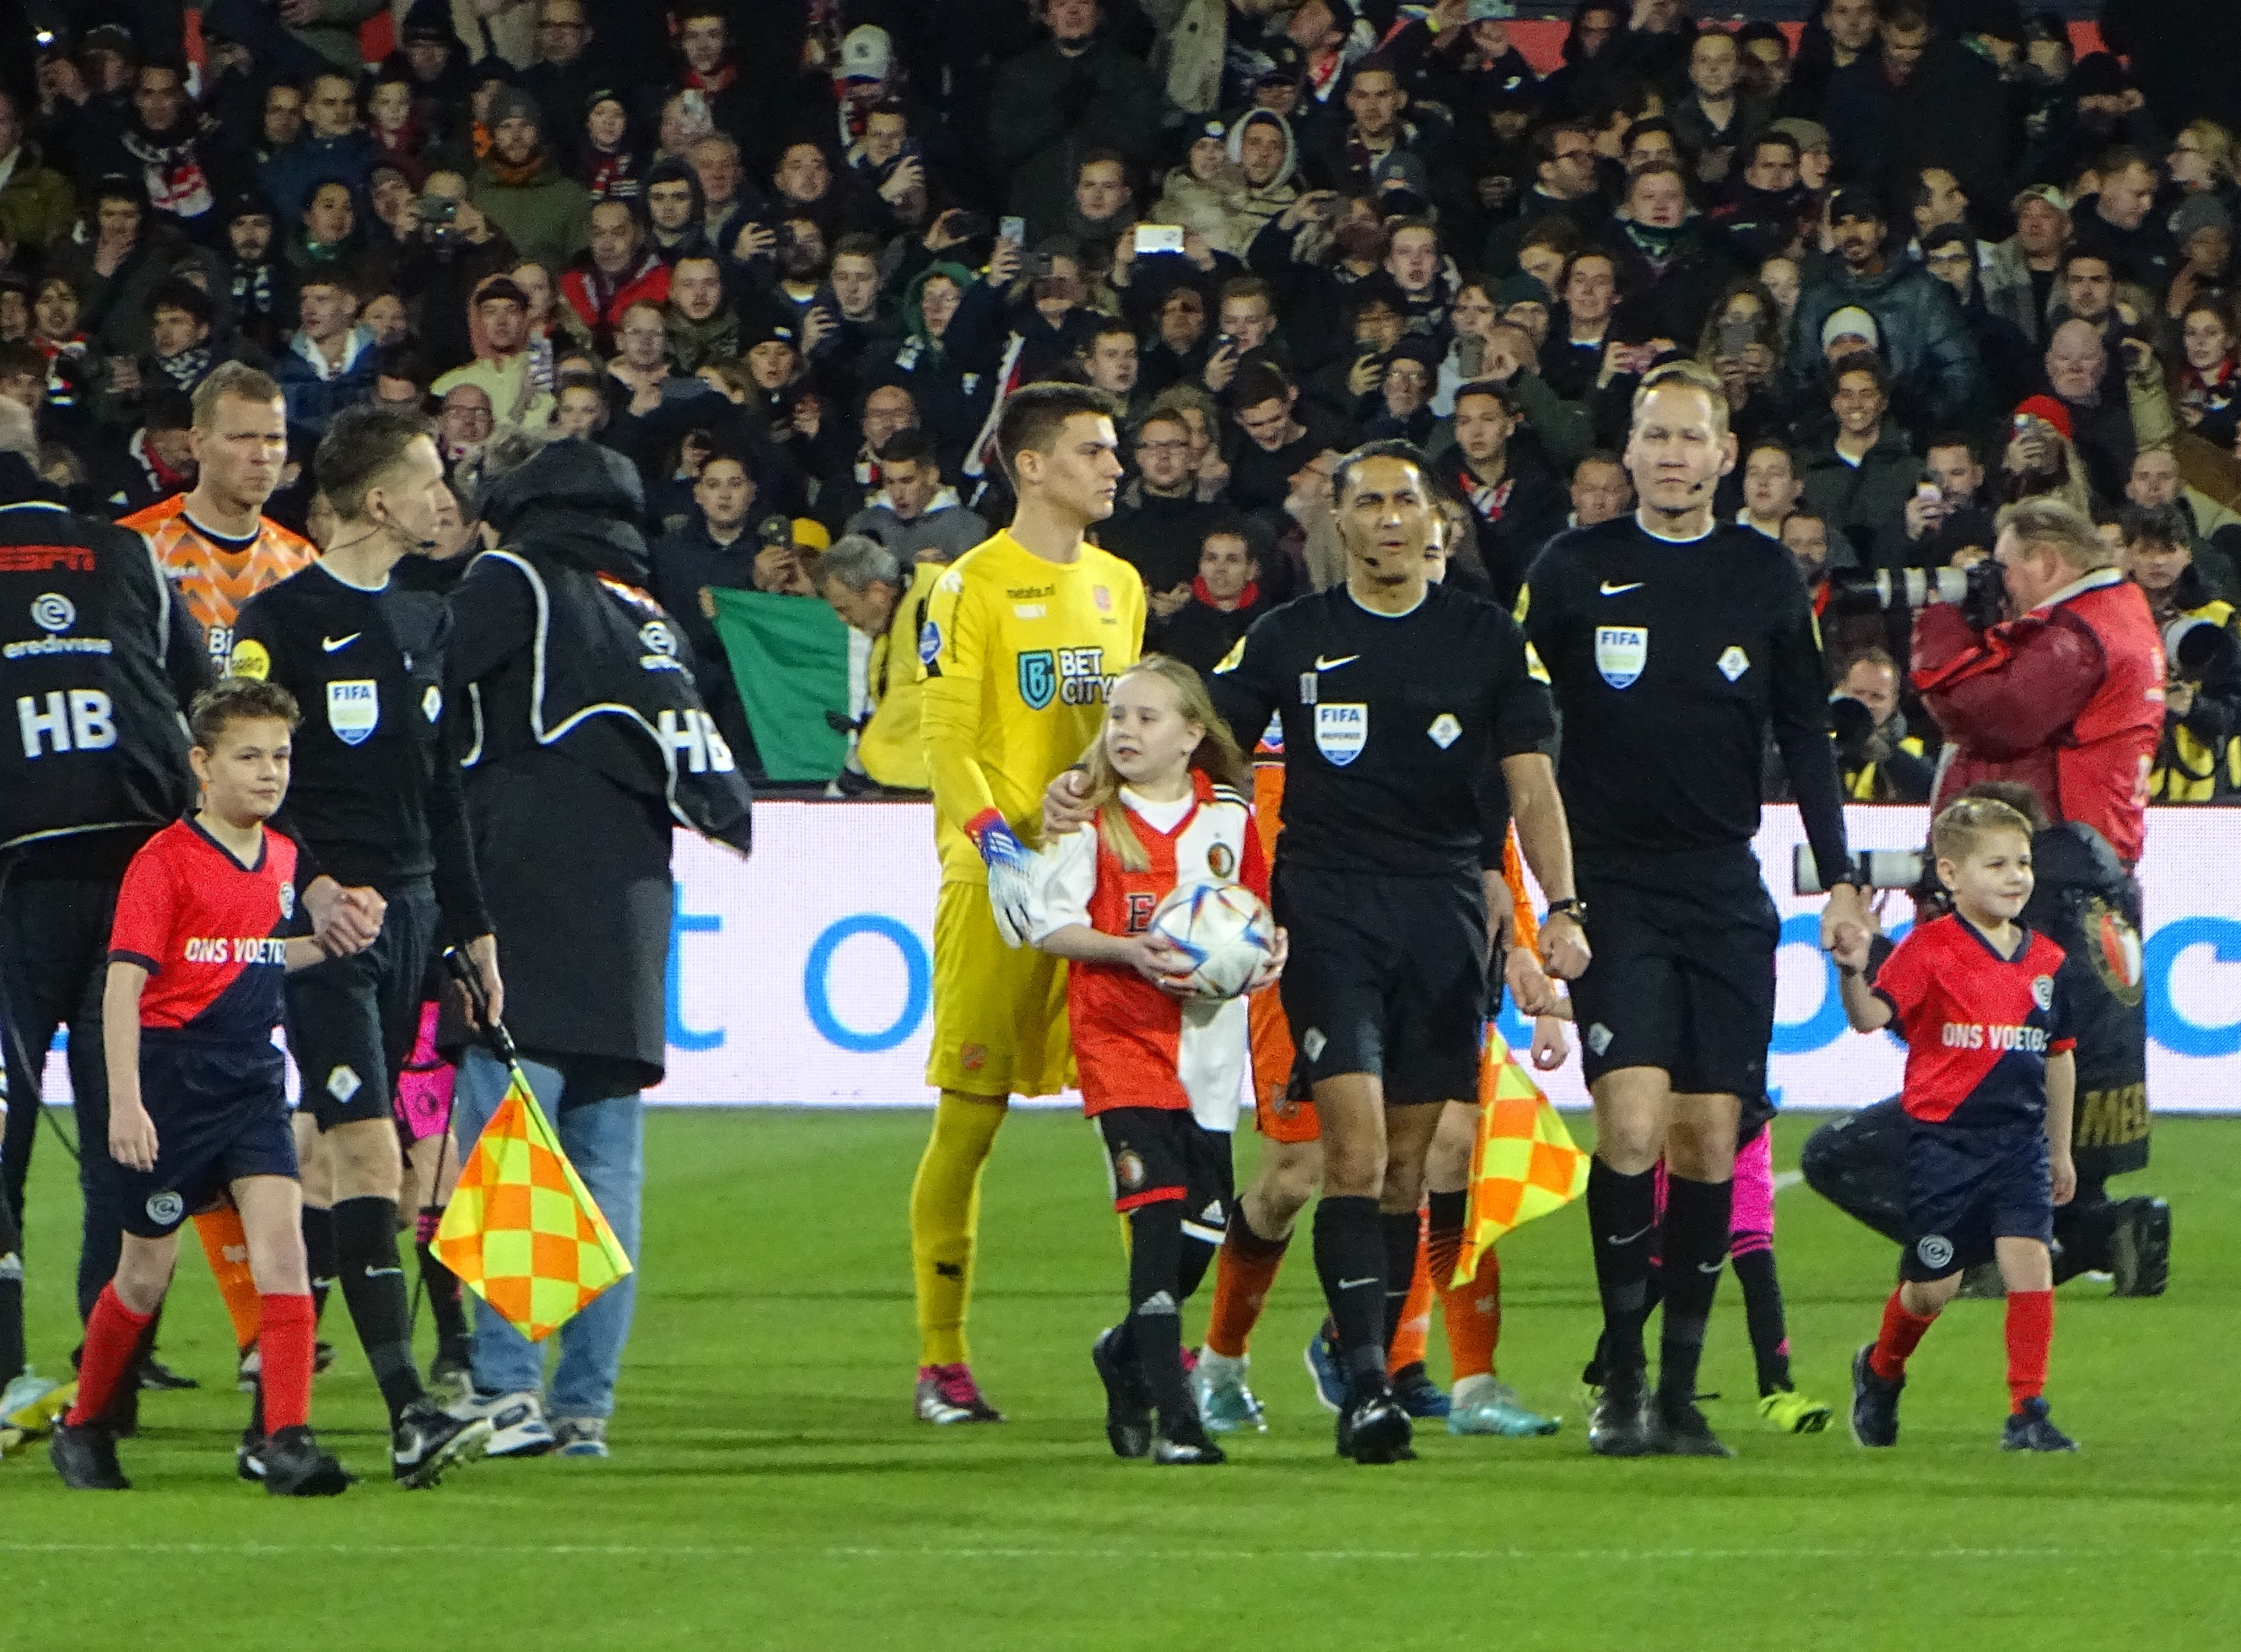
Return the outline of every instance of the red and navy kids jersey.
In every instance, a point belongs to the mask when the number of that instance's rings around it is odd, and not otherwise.
[[[138,963],[151,973],[141,1001],[141,1025],[147,1029],[180,1031],[214,1041],[265,1042],[282,1017],[286,934],[300,933],[293,882],[298,850],[289,839],[264,828],[257,863],[245,867],[190,817],[157,833],[132,858],[121,885],[109,953],[110,960]]]
[[[2044,1117],[2046,1058],[2073,1048],[2070,1008],[2059,979],[2064,952],[2043,934],[2024,928],[2024,942],[2012,958],[2003,958],[1981,932],[1957,913],[1917,926],[1896,948],[1876,973],[1874,990],[1894,1012],[1893,1027],[1909,1046],[1902,1102],[1910,1118],[1927,1122],[1983,1127],[2037,1123]]]

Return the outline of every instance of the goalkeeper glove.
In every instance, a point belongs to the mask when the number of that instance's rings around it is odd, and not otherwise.
[[[1007,945],[1015,948],[1025,946],[1029,928],[1030,870],[1032,857],[997,809],[989,808],[967,824],[965,829],[980,853],[987,867],[989,900],[997,926]]]

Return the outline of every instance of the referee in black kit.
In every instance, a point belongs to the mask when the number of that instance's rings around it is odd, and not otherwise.
[[[1818,866],[1835,870],[1821,930],[1824,946],[1863,913],[1847,847],[1818,638],[1807,592],[1779,544],[1714,517],[1715,488],[1737,458],[1719,381],[1692,361],[1653,371],[1636,394],[1626,462],[1642,504],[1634,514],[1555,538],[1531,570],[1518,607],[1527,639],[1549,675],[1563,726],[1557,778],[1578,844],[1578,885],[1595,956],[1571,991],[1598,1130],[1587,1201],[1605,1323],[1604,1385],[1591,1421],[1590,1448],[1602,1455],[1729,1455],[1694,1402],[1702,1338],[1729,1246],[1732,1173],[1739,1128],[1763,1126],[1780,924],[1750,846],[1759,822],[1763,745],[1770,723]],[[1652,1250],[1661,1256],[1664,1309],[1659,1389],[1649,1392],[1642,1338]],[[1669,1178],[1662,1236],[1657,1233],[1653,1173],[1662,1156]]]
[[[391,575],[404,556],[434,546],[447,495],[441,460],[427,425],[412,415],[361,406],[337,416],[314,458],[316,478],[337,519],[323,558],[249,599],[237,616],[230,672],[286,686],[304,708],[288,799],[272,824],[299,844],[298,886],[308,906],[331,882],[380,924],[371,948],[291,975],[286,987],[288,1040],[302,1080],[301,1103],[333,1149],[333,1243],[338,1281],[391,1416],[394,1477],[410,1486],[432,1484],[450,1461],[488,1436],[488,1422],[451,1417],[429,1397],[412,1362],[408,1301],[396,1241],[402,1164],[393,1110],[396,1075],[415,1041],[425,982],[441,925],[477,965],[495,1015],[502,1004],[495,946],[479,891],[458,769],[445,741],[443,686],[451,615],[441,597],[402,588]]]
[[[1422,1166],[1445,1103],[1476,1096],[1482,1024],[1488,1010],[1488,910],[1508,900],[1500,869],[1508,819],[1514,809],[1526,859],[1554,904],[1543,945],[1555,973],[1577,975],[1589,957],[1575,914],[1564,810],[1544,748],[1555,731],[1547,686],[1533,676],[1516,625],[1494,604],[1428,580],[1428,548],[1441,524],[1422,457],[1407,444],[1379,441],[1351,452],[1335,471],[1335,510],[1348,565],[1344,585],[1293,602],[1259,620],[1210,679],[1215,706],[1241,740],[1255,739],[1275,712],[1282,719],[1287,777],[1273,890],[1274,913],[1292,938],[1281,1000],[1322,1126],[1323,1192],[1314,1221],[1314,1255],[1347,1367],[1348,1395],[1336,1428],[1339,1452],[1365,1464],[1407,1455],[1411,1424],[1386,1382],[1387,1351],[1417,1244]]]

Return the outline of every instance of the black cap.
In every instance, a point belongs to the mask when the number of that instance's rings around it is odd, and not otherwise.
[[[1862,186],[1851,185],[1838,190],[1830,199],[1830,223],[1833,225],[1848,218],[1870,219],[1879,223],[1885,222],[1885,214],[1872,191]]]
[[[443,0],[415,0],[405,15],[400,31],[400,38],[403,43],[431,42],[448,45],[457,43],[457,36],[452,22],[449,5]]]
[[[1445,351],[1432,336],[1421,333],[1406,333],[1384,358],[1388,365],[1399,360],[1412,360],[1421,364],[1435,375],[1444,358]]]
[[[477,307],[492,301],[510,300],[521,306],[526,313],[530,304],[524,290],[509,277],[499,276],[485,283],[476,290],[473,302]]]

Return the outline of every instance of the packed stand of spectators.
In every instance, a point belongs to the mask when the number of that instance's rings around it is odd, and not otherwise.
[[[905,704],[925,569],[956,558],[1009,517],[987,440],[1001,397],[1024,381],[1074,377],[1114,398],[1129,475],[1100,539],[1143,576],[1152,646],[1209,667],[1268,607],[1342,576],[1328,504],[1333,462],[1361,439],[1401,436],[1424,447],[1453,517],[1447,578],[1508,602],[1552,535],[1630,508],[1621,449],[1635,385],[1661,360],[1695,356],[1718,373],[1741,450],[1720,510],[1789,546],[1822,610],[1848,787],[1860,799],[1923,799],[1939,737],[1908,685],[1906,580],[1950,593],[1990,550],[2001,504],[2056,492],[2094,513],[2166,626],[2172,680],[2155,796],[2205,802],[2241,792],[2241,321],[2236,318],[2236,157],[2241,14],[2197,0],[2106,9],[2104,50],[2076,57],[2066,21],[2001,0],[1819,0],[1803,30],[1696,23],[1681,0],[1581,0],[1547,77],[1517,50],[1505,0],[412,0],[382,61],[359,60],[367,0],[208,0],[191,64],[174,5],[79,6],[74,38],[0,41],[0,391],[35,411],[48,474],[80,508],[121,517],[193,485],[189,391],[220,361],[264,364],[284,389],[295,463],[270,513],[301,530],[311,507],[303,458],[339,408],[365,399],[428,412],[455,467],[511,427],[554,427],[625,454],[644,481],[656,593],[685,623],[720,721],[752,752],[707,593],[725,586],[826,600],[860,634],[850,719],[882,786],[923,785],[910,741],[870,732],[885,699]]]

